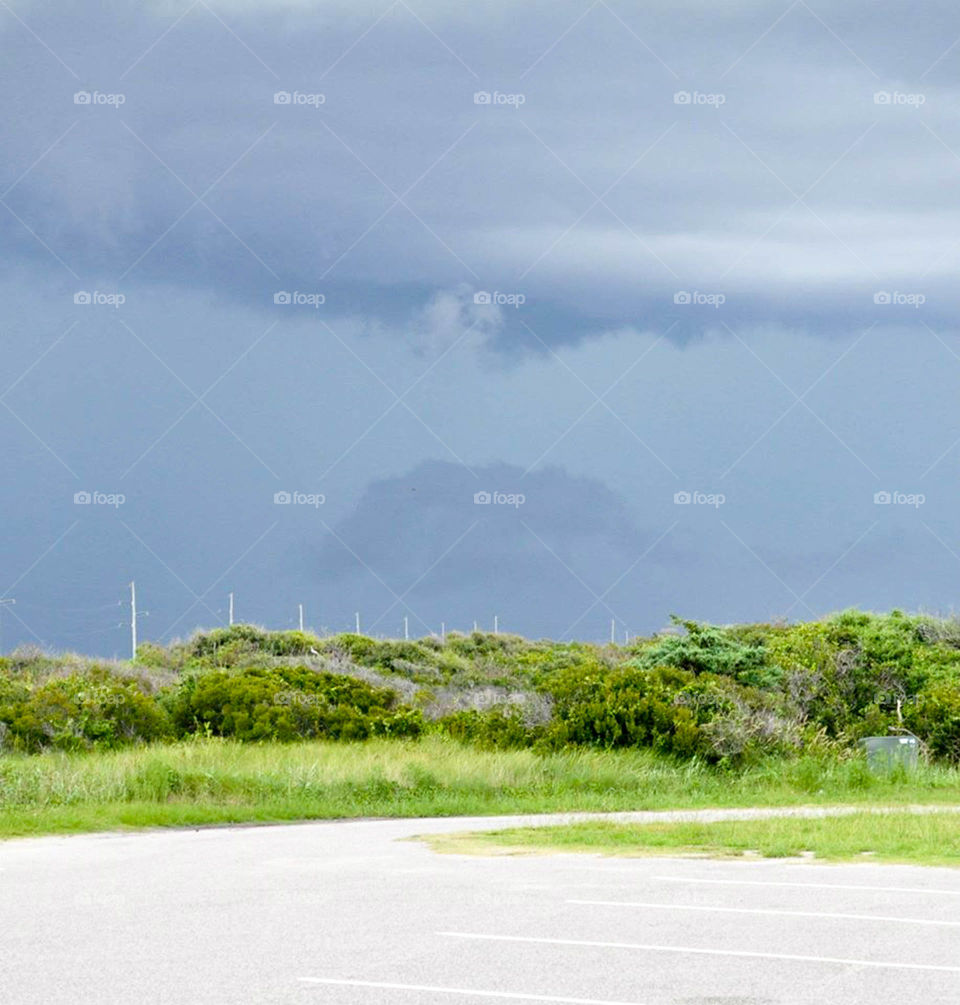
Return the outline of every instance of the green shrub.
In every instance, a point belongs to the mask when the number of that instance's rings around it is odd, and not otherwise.
[[[94,666],[84,672],[50,679],[31,688],[26,682],[8,679],[0,683],[0,721],[5,724],[3,742],[9,748],[27,751],[38,751],[45,748],[70,749],[111,748],[134,742],[148,741],[172,735],[171,723],[165,711],[145,689],[140,678],[114,675],[107,668]]]
[[[911,678],[917,692],[927,685],[936,682],[960,681],[960,648],[938,642],[930,645],[922,645],[915,649],[912,655]]]
[[[897,710],[917,694],[934,668],[921,619],[907,616],[896,610],[885,616],[856,611],[846,611],[820,622],[799,623],[771,636],[768,645],[770,657],[783,670],[785,690],[798,702],[804,716],[826,730],[830,736],[853,739],[898,722]]]
[[[423,726],[421,712],[397,704],[395,692],[349,677],[313,671],[305,667],[281,667],[273,669],[253,668],[238,672],[214,671],[185,678],[172,702],[174,724],[184,733],[200,731],[245,740],[276,740],[287,741],[315,737],[354,740],[376,735],[407,736],[419,735]]]
[[[456,739],[473,743],[484,748],[520,748],[533,746],[547,734],[544,726],[532,726],[525,721],[522,711],[501,706],[481,711],[476,709],[460,710],[436,720],[436,727]]]
[[[297,631],[270,631],[251,624],[238,624],[195,635],[188,644],[189,654],[197,659],[212,661],[221,666],[231,666],[241,662],[243,657],[258,655],[265,657],[294,657],[307,655],[321,644],[321,640],[309,633]]]
[[[450,633],[447,637],[447,645],[454,652],[470,659],[481,657],[490,657],[502,662],[531,647],[531,643],[520,636],[498,633],[487,633],[476,631],[468,635]]]
[[[404,640],[381,640],[344,632],[320,644],[320,653],[331,656],[344,656],[354,664],[388,674],[396,674],[421,684],[438,684],[469,673],[470,663],[434,639]]]
[[[747,642],[737,636],[734,630],[690,621],[682,621],[674,616],[673,623],[683,625],[686,635],[667,637],[646,649],[636,660],[636,665],[643,667],[669,666],[696,674],[707,673],[729,676],[744,684],[766,687],[777,686],[782,675],[779,667],[769,661],[765,643],[758,634]]]
[[[960,762],[960,680],[951,682],[938,682],[921,692],[905,711],[904,720],[908,728],[923,740],[934,755],[955,762]]]
[[[603,674],[621,662],[613,659],[595,646],[581,643],[540,643],[512,657],[512,663],[521,677],[538,689],[549,691],[553,682],[570,673],[579,673],[585,676]]]
[[[139,644],[137,648],[136,661],[138,665],[150,667],[169,668],[172,664],[169,649],[152,642],[144,642]]]
[[[771,753],[788,753],[800,748],[803,738],[799,720],[791,706],[783,698],[738,684],[734,679],[717,674],[665,667],[644,668],[628,665],[604,673],[586,676],[573,672],[555,682],[552,692],[556,699],[556,716],[546,736],[551,744],[576,743],[606,747],[643,746],[682,757],[700,757],[713,762],[741,763]]]
[[[660,751],[689,756],[704,753],[705,748],[698,721],[699,710],[676,700],[679,693],[695,679],[694,673],[668,668],[642,669],[634,667],[623,667],[606,673],[584,676],[574,671],[557,680],[550,690],[556,700],[555,720],[550,735],[552,742],[596,745],[601,747],[648,746]]]

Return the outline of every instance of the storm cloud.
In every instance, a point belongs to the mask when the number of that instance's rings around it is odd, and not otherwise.
[[[812,615],[850,604],[948,609],[960,549],[955,516],[960,429],[957,170],[960,166],[960,14],[944,3],[907,15],[899,5],[852,3],[529,4],[160,2],[141,5],[20,2],[0,10],[5,89],[0,190],[4,365],[0,396],[0,439],[7,464],[0,563],[14,606],[0,614],[4,645],[27,641],[106,652],[123,651],[124,584],[136,578],[151,614],[142,634],[166,638],[222,619],[226,591],[236,592],[240,617],[284,626],[302,601],[316,627],[347,628],[358,609],[372,630],[395,633],[405,614],[424,632],[499,616],[516,632],[594,636],[659,628],[671,612],[723,620]],[[525,495],[521,506],[472,503],[484,490]]]

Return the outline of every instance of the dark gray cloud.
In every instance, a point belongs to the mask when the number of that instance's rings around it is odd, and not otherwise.
[[[552,339],[571,340],[618,321],[688,336],[708,325],[710,314],[673,304],[677,291],[725,294],[724,313],[739,323],[770,321],[820,330],[888,320],[872,301],[876,292],[923,293],[928,320],[955,324],[956,210],[944,201],[960,149],[953,61],[944,54],[956,12],[912,20],[909,45],[894,31],[900,15],[853,3],[824,9],[796,3],[782,18],[765,3],[718,12],[705,5],[643,11],[599,4],[564,35],[583,10],[572,4],[456,15],[437,6],[378,8],[226,5],[220,18],[208,7],[31,9],[33,28],[74,72],[61,65],[14,21],[4,27],[12,86],[8,206],[22,219],[5,231],[8,252],[49,265],[49,248],[86,282],[161,281],[200,286],[261,307],[276,288],[323,289],[337,309],[386,318],[414,309],[420,291],[458,285],[522,292]],[[74,106],[74,89],[124,96],[121,106]],[[276,91],[324,95],[323,105],[274,105]],[[523,104],[476,105],[475,92],[522,99]]]
[[[606,635],[611,617],[633,631],[657,629],[671,611],[721,620],[807,614],[849,604],[943,607],[955,580],[957,464],[960,439],[956,184],[960,147],[955,50],[960,14],[944,3],[905,15],[899,5],[730,3],[493,5],[199,2],[99,5],[20,3],[0,17],[7,111],[2,125],[0,445],[13,475],[4,486],[0,569],[18,606],[1,614],[4,637],[122,653],[124,584],[136,577],[150,613],[143,633],[167,637],[222,618],[226,592],[236,591],[240,616],[284,626],[302,601],[317,627],[348,628],[357,609],[378,631],[397,632],[403,613],[430,628],[502,615],[504,626],[534,634]],[[523,507],[473,506],[474,492],[523,492]],[[323,506],[273,503],[283,491],[325,495]],[[122,507],[72,502],[83,491],[126,496]],[[722,505],[674,503],[676,492],[726,497]],[[873,502],[883,492],[925,497],[922,504]]]
[[[405,476],[377,481],[370,485],[350,515],[332,531],[318,555],[316,567],[318,578],[333,576],[352,586],[388,584],[397,596],[388,593],[384,611],[375,614],[374,627],[390,626],[389,612],[412,610],[421,627],[435,630],[439,621],[468,628],[476,618],[487,624],[496,613],[504,624],[529,631],[558,632],[563,610],[586,609],[624,570],[624,559],[638,556],[654,542],[650,534],[635,527],[625,502],[597,480],[575,477],[550,466],[525,477],[523,469],[506,463],[484,466],[471,473],[459,465],[436,461],[423,463]]]

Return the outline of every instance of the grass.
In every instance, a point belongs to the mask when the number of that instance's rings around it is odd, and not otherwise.
[[[420,740],[375,740],[362,743],[315,742],[247,744],[211,738],[93,753],[53,753],[0,756],[0,837],[162,826],[186,826],[363,817],[413,817],[583,811],[853,803],[867,804],[960,803],[960,769],[924,765],[912,774],[871,775],[862,762],[808,758],[770,762],[738,772],[724,772],[697,762],[676,762],[645,751],[570,750],[541,756],[527,750],[485,751],[434,735]]]
[[[788,818],[707,823],[629,824],[595,821],[560,826],[519,828],[449,835],[432,835],[424,838],[437,851],[463,854],[581,852],[620,855],[698,855],[716,857],[752,855],[774,858],[808,855],[827,861],[862,860],[960,867],[960,846],[957,842],[958,816],[951,812],[910,813],[902,811],[856,812],[846,816],[818,818]]]

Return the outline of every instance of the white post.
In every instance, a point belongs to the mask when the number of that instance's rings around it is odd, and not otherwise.
[[[137,616],[136,601],[135,582],[131,581],[130,586],[131,600],[130,598],[131,614],[131,648],[132,652],[131,659],[135,662],[137,653]]]
[[[498,634],[498,616],[494,614],[494,625],[493,630],[494,634]]]
[[[355,630],[356,634],[360,635],[360,616],[359,612],[355,612]]]
[[[445,643],[445,623],[441,622],[441,643]]]
[[[477,632],[478,630],[478,625],[476,620],[474,620],[473,625],[473,632]]]
[[[610,643],[615,645],[615,619],[611,619],[610,628]]]
[[[303,615],[303,607],[302,603],[298,604],[299,618],[299,630],[302,634],[304,630]]]
[[[234,623],[234,593],[230,591],[229,596],[229,624],[231,627]]]
[[[404,639],[409,640],[408,616],[404,616]]]

